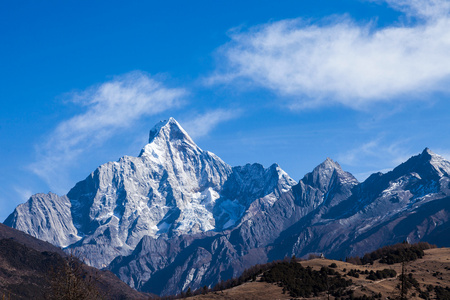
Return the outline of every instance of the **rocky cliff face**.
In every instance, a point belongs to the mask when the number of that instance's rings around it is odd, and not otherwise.
[[[450,234],[450,163],[427,149],[386,174],[376,173],[361,183],[329,158],[296,183],[276,164],[266,168],[257,163],[232,168],[212,153],[200,149],[173,118],[158,124],[151,130],[149,141],[138,157],[125,156],[118,161],[102,165],[62,197],[50,193],[34,195],[27,203],[18,206],[4,223],[78,254],[93,266],[108,268],[129,285],[140,290],[165,295],[179,292],[190,287],[194,289],[205,285],[212,286],[218,282],[239,275],[244,269],[256,264],[293,255],[300,257],[313,253],[321,253],[338,258],[370,251],[384,245],[408,240],[412,242],[422,240],[450,246],[450,240],[441,237]]]

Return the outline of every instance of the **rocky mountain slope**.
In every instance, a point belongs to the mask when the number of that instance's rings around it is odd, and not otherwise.
[[[299,257],[314,253],[322,253],[337,258],[366,252],[387,244],[404,241],[438,241],[440,246],[450,246],[450,240],[441,237],[450,231],[449,183],[450,163],[427,149],[386,174],[376,173],[361,184],[349,173],[342,170],[339,164],[328,158],[296,184],[276,163],[267,169],[257,163],[232,168],[215,155],[198,147],[180,125],[172,118],[156,125],[150,132],[149,144],[144,147],[138,157],[125,156],[118,161],[102,165],[62,197],[52,194],[38,194],[17,208],[6,220],[5,224],[78,254],[95,267],[107,267],[133,288],[158,294],[175,294],[190,287],[211,286],[219,281],[239,275],[243,270],[255,264],[294,255]]]
[[[444,232],[449,232],[450,200],[449,179],[450,169],[450,163],[426,148],[421,154],[415,156],[386,174],[379,173],[371,175],[366,181],[354,187],[351,196],[332,208],[325,207],[319,210],[308,219],[285,231],[277,241],[281,242],[272,250],[273,257],[279,257],[282,253],[286,255],[293,254],[300,256],[313,252],[324,253],[329,256],[337,258],[354,255],[358,255],[383,245],[392,244],[406,240],[410,242],[428,241],[444,247],[450,245],[450,240]]]

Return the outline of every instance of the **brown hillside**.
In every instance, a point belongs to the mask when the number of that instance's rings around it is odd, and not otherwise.
[[[8,227],[0,223],[0,296],[3,299],[48,299],[52,289],[52,280],[55,280],[56,271],[63,267],[68,256],[60,249],[30,236],[24,233]],[[121,281],[112,273],[108,271],[98,270],[82,264],[82,271],[85,274],[91,274],[95,280],[95,284],[101,294],[106,299],[147,299],[148,296],[138,292]]]
[[[402,267],[400,263],[392,265],[382,264],[376,262],[372,265],[354,265],[346,262],[323,259],[315,259],[301,262],[304,267],[310,266],[317,271],[322,267],[327,267],[334,262],[337,266],[336,271],[342,274],[346,274],[352,269],[356,269],[362,271],[374,271],[386,269],[394,269],[397,273],[397,277],[373,281],[366,279],[367,275],[361,275],[357,278],[346,275],[345,279],[352,279],[353,285],[348,288],[354,290],[354,296],[373,296],[382,293],[382,300],[388,297],[392,298],[399,293],[394,289],[399,282],[398,274],[400,276]],[[406,264],[406,274],[411,273],[414,279],[418,281],[420,290],[426,291],[428,285],[444,287],[450,287],[450,248],[427,249],[423,258]],[[193,297],[189,299],[224,299],[228,300],[253,299],[267,300],[280,299],[293,299],[287,294],[282,294],[282,288],[276,285],[263,282],[248,282],[242,285],[226,290]],[[419,299],[419,292],[413,287],[408,294],[408,299]],[[326,294],[321,296],[307,299],[328,299]],[[434,291],[429,293],[432,299],[436,299]],[[332,295],[329,299],[335,299]]]

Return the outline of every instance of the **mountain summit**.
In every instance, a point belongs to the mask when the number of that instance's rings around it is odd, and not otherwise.
[[[343,171],[340,165],[336,162],[329,158],[327,158],[324,162],[319,165],[310,173],[306,174],[302,180],[302,182],[308,185],[313,186],[326,193],[333,185],[333,177],[339,177],[343,180],[347,179],[351,181],[355,181],[357,183],[356,179],[350,173]]]
[[[167,120],[161,121],[157,124],[150,130],[149,139],[149,145],[156,139],[161,139],[167,141],[184,141],[189,143],[195,145],[194,141],[190,137],[187,133],[175,119],[171,117]]]

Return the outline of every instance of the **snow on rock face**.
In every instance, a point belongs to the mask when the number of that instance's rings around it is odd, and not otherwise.
[[[13,213],[5,220],[4,224],[22,231],[58,246],[65,247],[81,239],[77,234],[77,230],[73,225],[70,210],[71,204],[69,200],[66,196],[61,197],[52,193],[46,194],[37,194],[32,196],[27,202],[16,207]]]
[[[398,243],[409,238],[413,243],[421,240],[430,241],[433,236],[442,235],[448,223],[435,233],[431,233],[437,226],[432,226],[426,234],[424,228],[435,218],[448,221],[448,200],[450,196],[449,181],[449,169],[450,163],[426,148],[421,154],[412,157],[386,174],[379,173],[371,175],[368,179],[354,188],[351,195],[339,204],[322,213],[317,214],[315,218],[300,225],[296,235],[295,243],[289,240],[278,249],[293,249],[296,256],[302,256],[309,252],[324,252],[335,257],[357,255],[369,252],[381,246]]]
[[[430,149],[426,148],[422,153],[421,156],[425,157],[429,159],[430,163],[436,171],[440,177],[445,176],[443,175],[449,176],[450,174],[450,162],[444,159],[443,157],[432,152]]]
[[[107,265],[118,254],[124,255],[129,253],[144,236],[158,237],[162,233],[179,235],[197,233],[215,229],[215,219],[212,211],[222,186],[231,172],[231,168],[215,155],[199,148],[173,118],[158,124],[151,130],[149,142],[143,149],[138,157],[125,156],[117,162],[112,162],[102,165],[85,180],[79,183],[67,194],[72,204],[72,213],[75,225],[85,238],[79,243],[73,246],[77,251],[84,253],[88,262],[97,266]],[[103,249],[103,245],[96,248],[103,253],[97,252],[92,245],[94,241],[99,245],[99,240],[110,245],[115,249]]]
[[[247,165],[240,167],[234,167],[233,171],[228,180],[223,187],[222,196],[219,200],[215,210],[217,227],[222,229],[226,229],[238,224],[251,205],[256,199],[260,199],[266,206],[272,206],[278,199],[281,194],[287,192],[297,183],[291,178],[276,164],[266,169],[261,165],[256,163]]]
[[[294,189],[299,204],[303,206],[309,206],[316,208],[326,202],[329,206],[334,206],[351,195],[351,189],[359,183],[355,177],[351,174],[342,170],[339,164],[328,158],[311,172],[305,175]]]

